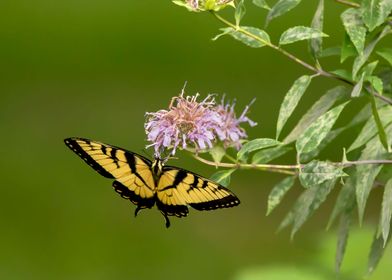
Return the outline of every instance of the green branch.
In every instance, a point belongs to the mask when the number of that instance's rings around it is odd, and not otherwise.
[[[293,61],[301,65],[311,71],[319,75],[341,81],[354,87],[355,82],[336,75],[320,68],[318,68],[309,64],[292,54],[278,46],[268,41],[267,41],[260,37],[245,30],[239,26],[237,26],[219,15],[215,11],[211,11],[212,15],[217,19],[226,25],[232,28],[236,31],[241,33],[253,39],[258,41],[264,45],[268,46],[284,55]],[[374,92],[370,91],[368,92],[388,104],[392,106],[392,100],[386,97]]]

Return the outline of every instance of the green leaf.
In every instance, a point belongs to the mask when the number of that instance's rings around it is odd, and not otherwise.
[[[316,11],[312,20],[311,27],[316,30],[323,31],[324,13],[324,0],[319,0],[319,3]],[[319,38],[314,38],[310,40],[309,45],[311,53],[314,59],[316,59],[321,56],[320,55],[322,51],[322,37],[317,37]]]
[[[343,63],[347,58],[358,55],[354,45],[351,41],[348,34],[346,32],[344,38],[344,39],[342,44],[340,56],[340,63]],[[350,74],[349,79],[351,79],[351,75]]]
[[[283,155],[292,150],[292,148],[288,146],[283,145],[279,145],[279,146],[274,147],[261,150],[255,153],[252,159],[252,163],[256,164],[267,163]]]
[[[253,0],[253,2],[252,0],[253,4],[259,7],[264,9],[269,10],[271,9],[266,1],[267,0]]]
[[[392,49],[390,48],[385,48],[379,51],[377,51],[377,54],[383,58],[392,66]]]
[[[332,47],[324,49],[323,49],[320,54],[319,57],[325,58],[326,57],[335,56],[339,56],[341,53],[341,47]]]
[[[367,31],[361,18],[360,9],[350,8],[343,12],[341,16],[342,21],[346,31],[351,41],[360,55],[363,51],[366,37],[366,31]]]
[[[293,227],[291,233],[291,238],[292,240],[295,234],[302,226],[307,220],[320,206],[326,199],[328,195],[332,190],[337,180],[329,180],[321,184],[307,189],[302,193],[297,201],[294,206],[293,211]]]
[[[230,29],[229,35],[230,35],[235,39],[241,42],[250,47],[257,48],[263,47],[264,46],[270,43],[270,39],[268,34],[264,31],[260,29],[253,27],[241,26],[242,29],[251,34],[259,38],[260,38],[260,40],[256,39],[253,37],[247,34],[245,34],[241,32],[230,27],[221,29],[223,31],[227,30],[225,29]]]
[[[348,124],[347,126],[336,129],[330,131],[327,135],[322,141],[317,148],[308,153],[304,153],[300,155],[300,162],[307,162],[318,156],[323,149],[324,149],[344,131],[350,127]]]
[[[341,100],[347,97],[349,92],[347,88],[342,86],[338,86],[329,90],[317,101],[314,104],[302,117],[296,126],[284,140],[283,142],[287,144],[292,142],[296,140],[307,128],[311,124],[319,117],[330,109],[336,102]]]
[[[350,226],[352,218],[352,216],[351,212],[346,214],[346,212],[341,215],[340,220],[338,232],[338,236],[336,253],[335,264],[335,269],[336,273],[339,273],[344,256],[347,244]]]
[[[377,234],[375,234],[371,247],[371,248],[368,259],[368,275],[369,275],[374,271],[378,264],[382,256],[383,256],[385,247],[384,246],[384,242],[382,237],[377,237]]]
[[[342,187],[337,198],[332,212],[327,226],[328,230],[332,225],[338,216],[348,212],[350,212],[354,209],[356,201],[355,198],[355,191],[356,173],[353,173],[345,182],[345,183]]]
[[[352,144],[347,151],[349,152],[354,150],[364,145],[377,134],[377,126],[376,124],[373,116],[371,116],[365,124],[358,136]],[[378,109],[380,117],[384,127],[387,127],[391,122],[392,124],[392,107],[390,106],[385,106],[383,107]]]
[[[295,176],[291,176],[284,179],[274,186],[274,187],[271,191],[268,198],[268,205],[267,214],[265,215],[269,215],[276,206],[279,205],[285,195],[291,188],[294,184],[295,180]]]
[[[383,165],[367,164],[368,165],[357,165],[355,169],[356,173],[356,197],[358,208],[359,218],[359,222],[361,225],[363,218],[365,209],[368,197],[373,186],[375,179],[380,171]],[[376,159],[383,159],[385,156],[385,150],[383,146],[379,141],[378,137],[373,137],[367,144],[365,148],[362,152],[359,160]],[[388,133],[392,133],[392,124],[387,129]]]
[[[351,93],[351,97],[359,97],[363,87],[363,83],[365,75],[365,73],[363,73],[360,79],[353,88],[352,92]]]
[[[375,76],[370,76],[366,78],[367,82],[368,80],[372,86],[377,93],[382,94],[383,92],[383,82],[379,77]]]
[[[215,163],[220,163],[222,159],[226,153],[225,149],[222,146],[216,145],[214,147],[209,150],[209,152],[213,159]]]
[[[246,9],[244,4],[244,0],[240,0],[237,4],[235,10],[235,18],[236,26],[239,26],[242,19],[246,12]]]
[[[350,81],[351,79],[351,73],[349,72],[345,69],[336,69],[338,70],[334,70],[330,72],[342,78]]]
[[[271,20],[280,16],[288,12],[297,6],[301,1],[302,0],[279,0],[270,10],[267,16],[266,23],[267,26]]]
[[[224,170],[218,171],[212,175],[211,176],[210,178],[211,180],[220,184],[223,186],[227,187],[230,183],[231,175],[236,169],[227,169],[229,170]]]
[[[303,187],[308,188],[319,185],[327,181],[331,180],[335,180],[340,177],[347,176],[347,174],[343,171],[341,167],[332,164],[328,162],[314,160],[304,166],[299,174],[299,178],[301,183]]]
[[[296,149],[299,154],[311,152],[312,150],[316,149],[321,142],[327,135],[333,126],[342,111],[347,103],[346,102],[330,110],[326,113],[321,116],[306,129],[303,134],[301,134],[296,142]]]
[[[298,26],[290,28],[283,33],[280,38],[279,44],[282,45],[290,44],[295,42],[305,40],[319,38],[324,37],[328,37],[328,35],[319,30],[309,27],[301,26]]]
[[[270,147],[276,146],[281,144],[282,143],[278,141],[273,139],[265,138],[259,138],[250,141],[244,144],[240,150],[238,151],[237,156],[238,159],[243,159],[247,156],[246,155],[254,151],[259,150]]]
[[[387,181],[387,182],[384,188],[384,192],[383,196],[382,205],[381,215],[379,227],[379,233],[382,233],[382,235],[384,242],[384,248],[389,237],[390,227],[391,227],[392,207],[392,178]]]
[[[367,45],[362,54],[359,55],[354,61],[352,72],[352,77],[355,81],[358,72],[363,65],[368,61],[369,57],[380,40],[384,37],[391,31],[391,27],[388,25],[389,26],[385,26],[383,30],[379,33],[377,37]]]
[[[233,32],[233,29],[229,27],[227,28],[222,28],[220,29],[222,32],[216,35],[212,38],[212,41],[216,41],[217,40],[223,36],[227,35]]]
[[[384,23],[391,12],[392,10],[392,1],[388,0],[363,0],[362,5],[363,16],[363,20],[370,31],[372,31],[377,27]]]
[[[366,77],[371,76],[378,64],[378,60],[374,61],[370,63],[369,63],[363,68],[363,72],[362,72],[365,76]]]
[[[189,5],[189,4],[183,1],[179,0],[172,0],[172,4],[173,3],[176,5],[187,8],[188,10],[189,11],[194,12],[194,11]]]
[[[297,79],[287,93],[284,99],[280,108],[279,115],[277,123],[277,129],[276,138],[278,139],[280,135],[282,129],[285,124],[298,104],[301,98],[308,87],[310,83],[312,78],[308,75],[304,75]]]

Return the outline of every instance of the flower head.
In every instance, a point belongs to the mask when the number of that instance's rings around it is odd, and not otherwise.
[[[235,102],[225,104],[223,98],[221,104],[216,105],[213,95],[208,95],[204,100],[198,101],[199,95],[189,96],[184,96],[183,90],[180,95],[173,98],[168,110],[160,110],[156,112],[146,113],[147,119],[145,125],[147,140],[151,142],[147,147],[154,147],[156,157],[160,157],[163,152],[169,151],[173,156],[177,149],[195,148],[198,151],[212,148],[220,139],[226,148],[232,146],[238,149],[241,147],[240,139],[245,139],[247,135],[244,129],[239,125],[246,122],[253,126],[257,124],[246,116],[250,105],[245,108],[241,115],[237,118],[234,110]]]
[[[240,140],[247,138],[246,130],[239,126],[242,123],[248,123],[252,127],[257,125],[257,123],[251,120],[246,116],[252,103],[255,101],[253,100],[250,104],[246,106],[241,115],[237,118],[236,114],[234,110],[235,102],[229,102],[225,104],[223,96],[220,104],[216,106],[215,110],[219,113],[221,120],[221,125],[216,131],[217,134],[220,140],[223,141],[225,147],[233,145],[238,149],[242,146]]]
[[[209,10],[218,11],[229,5],[234,6],[234,0],[173,0],[173,3],[187,8],[189,10],[194,12],[207,11]]]
[[[147,120],[145,127],[148,141],[153,142],[150,146],[154,146],[156,156],[158,156],[166,149],[172,149],[171,153],[174,154],[178,146],[184,149],[189,145],[194,147],[198,150],[201,150],[212,147],[212,142],[215,138],[214,133],[220,124],[220,115],[213,109],[215,102],[212,95],[208,95],[205,99],[200,102],[197,101],[199,95],[183,97],[183,91],[179,96],[173,98],[168,110],[160,110],[154,113],[147,113]]]

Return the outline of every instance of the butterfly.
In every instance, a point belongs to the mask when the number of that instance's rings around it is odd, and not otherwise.
[[[166,228],[170,226],[169,216],[184,217],[188,215],[188,206],[198,210],[211,210],[236,206],[240,203],[239,199],[229,190],[221,185],[206,178],[189,171],[176,167],[164,165],[163,161],[157,157],[152,161],[141,155],[128,151],[124,149],[88,139],[73,137],[64,140],[65,144],[88,164],[100,174],[107,178],[114,179],[113,186],[114,190],[124,198],[129,200],[137,206],[135,213],[135,218],[141,209],[151,209],[155,204],[164,217]]]

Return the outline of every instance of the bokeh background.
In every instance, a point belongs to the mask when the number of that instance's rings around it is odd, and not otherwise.
[[[221,26],[211,15],[190,13],[166,0],[81,0],[56,1],[44,0],[3,0],[0,4],[0,118],[1,140],[0,164],[1,176],[0,203],[0,279],[298,279],[332,279],[334,275],[335,228],[325,233],[326,222],[337,191],[290,243],[288,231],[276,233],[277,227],[299,192],[299,187],[290,193],[281,206],[269,217],[265,216],[268,191],[283,177],[273,174],[247,171],[235,172],[230,187],[242,200],[240,207],[207,213],[194,211],[185,219],[172,218],[172,228],[166,229],[159,211],[142,211],[136,220],[133,216],[134,206],[113,192],[110,181],[97,175],[63,145],[63,139],[72,136],[88,137],[141,153],[146,143],[143,126],[146,112],[167,107],[171,97],[178,94],[186,81],[188,94],[224,93],[231,99],[236,98],[239,111],[253,98],[258,97],[249,116],[260,125],[248,130],[250,137],[274,137],[275,125],[281,100],[293,81],[307,71],[270,49],[250,49],[229,38],[211,41]],[[359,279],[364,273],[373,232],[365,227],[352,232],[341,279]],[[280,33],[291,25],[309,25],[318,1],[303,1],[302,5],[285,16],[273,21],[267,30],[276,42]],[[332,36],[326,40],[326,45],[333,46],[339,43],[343,35],[339,22],[341,7],[331,1],[326,1],[326,32]],[[288,128],[321,94],[338,83],[319,78],[312,84]],[[184,154],[171,163],[209,176],[215,171]],[[243,23],[262,27],[266,13],[248,2],[248,13]],[[366,224],[376,224],[378,216],[380,193],[376,191],[372,195]],[[382,279],[391,274],[391,251],[387,252],[378,269],[371,279]],[[309,62],[305,42],[288,48]],[[342,151],[334,146],[326,150],[329,158],[339,158]],[[323,61],[326,69],[335,69],[339,63],[336,58]],[[350,132],[339,140],[343,143],[349,141]],[[285,158],[285,162],[293,161],[292,155]]]

